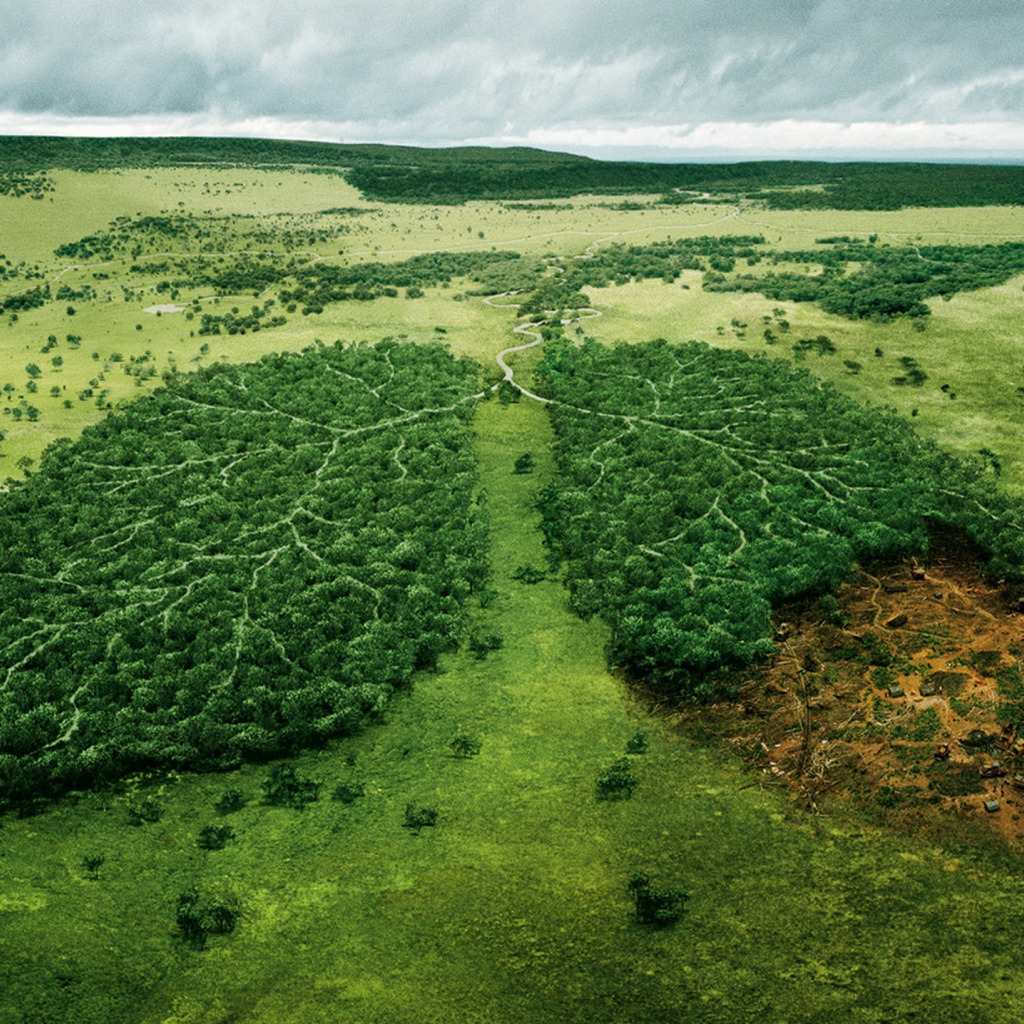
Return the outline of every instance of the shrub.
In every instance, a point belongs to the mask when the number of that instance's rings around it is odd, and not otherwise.
[[[244,807],[247,801],[244,795],[240,790],[232,788],[225,791],[215,804],[214,807],[217,813],[224,815],[237,811]]]
[[[640,923],[657,927],[662,927],[675,922],[681,917],[685,909],[685,902],[690,896],[688,890],[682,888],[658,889],[653,887],[648,876],[643,873],[636,873],[630,880],[628,888],[633,898],[636,917]]]
[[[129,803],[127,813],[128,823],[133,826],[140,826],[144,823],[154,823],[159,821],[162,816],[163,808],[159,802],[151,798],[145,798],[144,800]]]
[[[197,949],[204,948],[208,934],[227,934],[233,932],[241,915],[237,902],[232,896],[225,894],[211,897],[202,895],[194,886],[178,896],[176,910],[176,922],[184,940]]]
[[[229,825],[216,826],[211,824],[201,828],[197,840],[197,845],[200,849],[209,850],[219,850],[224,848],[228,842],[235,838],[234,829]]]
[[[631,797],[638,780],[632,773],[628,759],[620,758],[598,775],[596,781],[597,794],[600,799],[627,799]]]
[[[83,867],[92,879],[98,879],[99,875],[99,870],[105,861],[105,856],[102,854],[90,854],[82,857],[81,863]]]
[[[649,739],[646,733],[639,731],[626,743],[626,754],[641,754],[646,752],[649,747]]]
[[[308,803],[316,802],[319,795],[320,783],[309,778],[299,776],[290,765],[276,765],[261,784],[267,804],[303,809]]]
[[[467,758],[479,754],[481,747],[481,742],[475,738],[467,735],[460,734],[455,736],[450,742],[449,746],[455,756],[461,758]]]
[[[332,793],[332,799],[341,803],[350,804],[365,795],[365,786],[361,783],[349,781],[344,781],[337,784]]]
[[[438,813],[435,808],[423,806],[419,807],[409,802],[405,808],[403,826],[418,832],[422,827],[432,827],[436,825]]]

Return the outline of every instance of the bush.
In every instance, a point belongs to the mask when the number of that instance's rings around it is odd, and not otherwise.
[[[145,823],[154,823],[159,821],[162,816],[163,810],[162,805],[157,801],[151,798],[145,798],[144,800],[128,803],[127,818],[129,824],[137,827]]]
[[[648,876],[643,873],[636,873],[630,880],[628,888],[633,898],[636,917],[640,923],[657,927],[662,927],[675,922],[681,917],[685,909],[685,902],[690,896],[688,890],[682,888],[666,889],[659,889],[652,887]]]
[[[481,742],[475,738],[467,735],[456,735],[450,742],[449,746],[455,756],[461,758],[467,758],[479,754],[481,747]]]
[[[318,798],[321,783],[306,777],[299,776],[290,765],[276,765],[261,784],[264,794],[265,803],[277,806],[286,806],[301,810],[309,803],[315,802]]]
[[[332,792],[332,799],[341,803],[350,804],[365,795],[365,786],[361,783],[348,781],[348,782],[339,782]]]
[[[438,814],[436,808],[424,807],[418,807],[409,802],[405,808],[403,826],[418,832],[422,827],[432,827],[436,825]]]
[[[646,733],[639,731],[626,743],[626,754],[641,754],[646,752],[649,747],[649,739]]]
[[[90,854],[82,857],[81,863],[83,867],[92,879],[98,879],[99,875],[99,871],[105,860],[104,854]]]
[[[218,814],[225,815],[236,811],[244,807],[247,801],[244,795],[240,790],[232,788],[227,790],[218,800],[213,807]]]
[[[176,910],[176,921],[183,939],[198,950],[204,948],[208,934],[227,934],[233,932],[241,915],[235,897],[225,894],[210,897],[201,895],[194,886],[178,896]]]
[[[228,825],[217,826],[213,825],[208,825],[201,828],[197,840],[197,845],[200,849],[209,850],[219,850],[224,848],[228,842],[235,838],[234,829]]]
[[[596,783],[597,794],[599,799],[627,799],[631,797],[638,780],[632,773],[628,759],[620,758],[597,776]]]
[[[499,634],[490,634],[480,637],[475,633],[470,636],[468,644],[470,650],[474,655],[477,660],[483,660],[489,652],[500,649],[503,645],[503,637]]]

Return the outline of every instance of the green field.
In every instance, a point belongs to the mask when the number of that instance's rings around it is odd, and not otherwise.
[[[1024,973],[1014,952],[1019,913],[1019,856],[978,842],[964,819],[951,819],[942,839],[895,835],[860,821],[805,815],[777,790],[742,772],[728,753],[693,747],[606,670],[607,627],[572,615],[560,575],[530,584],[514,578],[523,565],[548,568],[536,500],[555,472],[550,421],[541,404],[481,401],[470,426],[488,523],[492,595],[468,600],[469,632],[502,637],[500,650],[448,654],[394,698],[380,722],[289,761],[298,773],[321,782],[321,798],[299,811],[260,800],[270,764],[249,764],[224,774],[162,773],[67,797],[33,815],[0,817],[0,1023],[414,1022],[665,1024],[675,1021],[1005,1021],[1024,994]],[[254,245],[254,218],[273,224],[298,259],[340,266],[403,261],[420,252],[501,250],[551,257],[551,266],[621,242],[636,245],[697,236],[763,233],[769,246],[797,251],[824,235],[876,234],[895,243],[1024,241],[1024,213],[1018,208],[795,212],[699,203],[667,208],[645,205],[655,197],[585,196],[567,200],[439,206],[370,203],[341,178],[297,169],[161,168],[57,172],[43,200],[0,196],[0,252],[19,275],[0,282],[0,299],[48,283],[52,299],[0,320],[0,403],[0,477],[36,472],[44,448],[161,385],[164,373],[304,349],[318,340],[439,342],[478,361],[485,384],[502,376],[494,357],[514,343],[515,309],[488,304],[468,277],[425,288],[423,296],[339,302],[256,333],[194,336],[202,313],[218,315],[273,299],[283,285],[215,297],[209,286],[178,287],[179,312],[145,312],[171,301],[159,277],[130,269],[165,256],[140,233],[116,261],[58,259],[55,248],[106,232],[113,221],[194,213],[217,247],[195,258],[281,253],[273,238]],[[828,335],[836,353],[805,355],[798,364],[861,401],[895,409],[954,455],[999,457],[993,486],[1024,496],[1024,459],[1017,443],[1024,402],[1020,328],[1023,278],[933,302],[927,326],[844,320],[807,303],[778,303],[756,294],[704,292],[699,271],[685,271],[671,284],[651,279],[587,290],[592,309],[564,330],[605,341],[690,340],[793,360],[797,339]],[[636,871],[691,893],[681,922],[652,930],[635,922],[627,882]],[[176,922],[177,900],[190,889],[239,909],[238,927],[194,949]],[[632,799],[598,800],[594,782],[639,730],[650,737],[648,752],[629,756],[638,782]],[[197,847],[200,828],[228,824],[235,836],[219,851]],[[893,386],[906,356],[928,374],[923,387]],[[402,827],[406,805],[437,809],[436,826]],[[538,351],[509,356],[517,380],[529,386]],[[781,304],[790,328],[767,345],[762,330]],[[459,734],[480,741],[476,756],[457,758],[448,743]],[[339,783],[361,783],[365,795],[347,804],[329,796]],[[234,789],[245,798],[241,809],[218,815],[213,805]],[[128,823],[147,798],[160,806],[159,820]],[[535,471],[514,474],[515,460],[529,451]],[[61,284],[96,297],[56,299]]]

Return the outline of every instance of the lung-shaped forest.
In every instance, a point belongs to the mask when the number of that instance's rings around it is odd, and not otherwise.
[[[182,377],[48,452],[39,473],[4,497],[0,513],[0,796],[5,802],[85,786],[142,768],[223,768],[321,743],[380,711],[393,691],[464,640],[463,605],[488,580],[487,525],[481,514],[467,424],[481,398],[480,367],[437,346],[383,342],[375,346],[323,347]],[[770,655],[770,609],[782,599],[833,589],[857,560],[927,551],[929,520],[962,527],[992,553],[999,572],[1014,571],[1024,560],[1020,510],[894,417],[865,409],[786,364],[690,343],[604,346],[556,339],[547,348],[537,379],[553,418],[559,474],[541,500],[542,523],[554,562],[565,560],[572,605],[582,615],[600,614],[612,628],[614,661],[685,694],[709,696],[717,667]]]

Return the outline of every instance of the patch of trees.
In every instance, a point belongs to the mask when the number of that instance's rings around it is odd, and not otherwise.
[[[500,163],[513,166],[540,167],[583,162],[586,158],[526,148],[455,147],[443,149],[373,144],[345,144],[249,138],[200,138],[178,137],[154,138],[76,138],[26,135],[0,137],[0,171],[43,171],[56,167],[87,171],[112,168],[194,166],[243,166],[259,169],[295,166],[332,172],[360,165],[446,167],[453,162],[464,165]]]
[[[463,602],[487,577],[485,524],[471,499],[475,476],[464,423],[474,407],[478,368],[437,346],[403,346],[386,340],[373,347],[319,347],[299,355],[272,355],[251,366],[217,366],[177,381],[87,429],[78,442],[56,441],[33,476],[0,499],[4,536],[0,551],[0,803],[83,787],[132,771],[153,768],[214,769],[289,752],[351,730],[383,707],[390,693],[461,640]]]
[[[993,571],[1019,574],[1024,560],[1024,510],[986,489],[978,470],[954,462],[893,416],[862,408],[827,385],[778,361],[709,348],[699,343],[604,347],[588,340],[576,349],[564,340],[549,344],[539,371],[555,428],[559,480],[544,491],[540,503],[544,533],[555,557],[567,559],[572,606],[584,617],[599,613],[612,627],[612,659],[636,675],[685,694],[706,698],[714,692],[710,674],[724,664],[748,662],[772,652],[769,622],[773,605],[798,595],[829,592],[858,560],[927,552],[930,519],[964,528],[993,556]]]
[[[979,246],[880,246],[837,239],[825,249],[775,254],[771,261],[820,265],[819,274],[780,271],[757,275],[745,273],[727,277],[723,273],[707,272],[703,286],[710,291],[758,292],[773,300],[816,302],[827,312],[854,319],[889,321],[902,315],[922,319],[930,313],[923,300],[938,297],[948,298],[957,293],[1001,284],[1024,269],[1024,244],[1016,242]]]
[[[8,196],[13,198],[28,197],[38,200],[43,199],[46,193],[55,191],[55,186],[51,177],[44,171],[29,173],[14,171],[8,171],[0,174],[0,195]]]
[[[243,250],[268,252],[309,254],[314,247],[324,247],[352,231],[348,221],[355,215],[340,209],[304,215],[279,214],[256,217],[249,215],[219,216],[184,214],[137,217],[121,216],[110,222],[106,231],[63,244],[53,251],[57,258],[79,261],[133,259],[170,252],[214,255]],[[152,264],[148,262],[130,267],[133,272],[157,272],[148,269],[152,265],[167,268],[169,263]]]
[[[222,314],[202,313],[198,335],[217,335],[223,333],[231,335],[243,334],[248,331],[257,332],[262,329],[272,328],[284,325],[288,321],[284,315],[268,315],[274,304],[274,300],[268,300],[261,306],[252,306],[249,314],[232,311]]]
[[[51,296],[49,285],[43,285],[34,287],[23,292],[0,299],[0,313],[12,313],[40,307],[50,300]]]
[[[398,288],[433,287],[448,284],[455,277],[471,277],[492,267],[517,266],[520,260],[519,253],[507,251],[472,251],[468,252],[436,252],[419,255],[405,261],[394,263],[371,262],[340,266],[319,262],[299,268],[291,275],[296,284],[283,287],[279,294],[282,302],[320,309],[333,302],[352,300],[369,300],[386,295],[395,296]]]
[[[542,280],[520,300],[519,316],[535,317],[561,310],[576,310],[590,307],[590,298],[581,290],[585,287],[605,287],[650,279],[673,283],[683,270],[699,270],[717,266],[731,269],[740,258],[752,264],[762,259],[760,248],[766,240],[761,236],[702,236],[633,246],[615,244],[561,266],[562,273]]]

